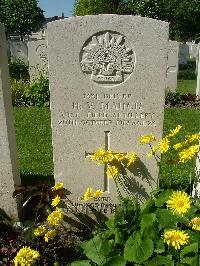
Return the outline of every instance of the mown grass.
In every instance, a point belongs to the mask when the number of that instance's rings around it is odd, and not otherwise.
[[[18,155],[20,163],[20,169],[23,183],[28,183],[36,181],[38,179],[46,179],[53,175],[53,165],[52,152],[51,137],[50,116],[50,112],[49,108],[33,107],[27,108],[19,107],[14,109],[15,124],[17,140]],[[200,110],[196,109],[185,109],[167,108],[165,110],[164,131],[164,135],[171,129],[180,124],[184,127],[178,138],[177,141],[181,141],[184,135],[200,132]],[[161,175],[164,181],[162,186],[180,186],[181,183],[183,187],[185,187],[189,179],[190,172],[194,172],[194,162],[187,163],[186,165],[181,165],[177,166],[171,165],[166,161],[170,158],[163,158],[161,170]]]
[[[18,156],[20,163],[20,170],[22,177],[22,181],[29,182],[33,181],[37,179],[46,178],[53,175],[53,163],[52,154],[51,135],[50,116],[50,112],[49,108],[43,107],[35,108],[37,107],[32,107],[28,108],[24,107],[15,107],[14,110],[15,125],[17,144]]]
[[[177,88],[177,92],[179,92],[183,94],[189,93],[194,94],[196,94],[196,80],[178,80]]]
[[[169,130],[174,128],[178,125],[182,125],[182,128],[179,134],[173,139],[176,143],[184,140],[184,136],[189,134],[200,133],[200,109],[189,109],[169,108],[165,108],[164,129],[164,136],[169,132]],[[194,178],[195,170],[195,160],[191,161],[185,164],[177,164],[169,163],[169,160],[172,158],[168,155],[164,156],[163,155],[160,174],[162,178],[162,185],[165,187],[173,187],[177,189],[182,187],[183,188],[188,187],[190,180]]]

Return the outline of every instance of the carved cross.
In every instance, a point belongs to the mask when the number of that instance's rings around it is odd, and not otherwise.
[[[108,191],[109,193],[109,179],[107,175],[108,165],[106,162],[104,165],[104,191]],[[106,152],[108,150],[110,150],[110,131],[104,131],[105,135],[105,148]],[[94,153],[90,152],[85,152],[85,158],[86,158],[90,156],[94,155]],[[121,154],[125,155],[128,153],[111,153],[114,154]]]

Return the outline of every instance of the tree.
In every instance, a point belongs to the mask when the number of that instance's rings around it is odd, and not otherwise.
[[[74,6],[74,14],[80,16],[82,16],[90,14],[127,14],[131,11],[128,10],[128,5],[129,1],[127,0],[76,0]]]
[[[7,35],[15,33],[19,34],[22,40],[25,35],[38,30],[40,29],[44,20],[44,17],[43,12],[38,5],[38,1],[36,0],[0,0],[0,22],[1,22],[5,25],[6,33]]]
[[[80,15],[109,13],[118,14],[126,14],[139,15],[169,22],[170,24],[170,39],[182,40],[195,39],[195,36],[200,33],[199,23],[200,13],[200,0],[76,0],[74,7],[74,15]]]

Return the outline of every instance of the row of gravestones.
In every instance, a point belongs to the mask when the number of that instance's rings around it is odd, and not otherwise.
[[[8,48],[10,56],[16,58],[20,58],[24,60],[28,64],[29,62],[30,71],[29,69],[31,80],[39,75],[38,74],[42,73],[46,74],[48,71],[47,41],[44,39],[36,39],[34,38],[24,42],[20,41],[10,40],[8,42]],[[197,44],[193,43],[182,44],[175,41],[170,41],[169,43],[168,60],[168,64],[167,62],[168,68],[167,75],[166,88],[171,91],[175,91],[177,87],[177,77],[179,68],[179,64],[186,65],[189,55],[193,58],[197,58]]]
[[[168,23],[152,19],[132,16],[105,15],[72,18],[49,23],[48,28],[48,51],[51,104],[51,119],[55,182],[64,182],[66,188],[73,193],[69,196],[73,203],[74,211],[88,212],[91,206],[108,215],[115,211],[117,190],[113,181],[108,179],[106,173],[106,166],[99,167],[87,158],[99,147],[116,150],[125,153],[134,150],[139,158],[134,168],[129,169],[121,184],[125,195],[136,196],[142,201],[146,199],[151,191],[156,187],[158,174],[157,162],[147,159],[146,155],[149,151],[147,147],[138,145],[138,140],[141,135],[152,133],[157,139],[162,138],[168,50],[169,45],[168,38]],[[12,198],[13,187],[20,184],[19,172],[17,167],[15,138],[14,133],[10,94],[8,87],[8,71],[6,53],[6,44],[3,26],[1,24],[0,29],[0,116],[1,125],[0,142],[1,153],[0,162],[0,181],[1,197],[0,205],[6,212],[14,218],[18,218],[17,203]],[[103,200],[87,204],[82,202],[81,197],[89,185],[95,189],[102,188],[105,192]]]

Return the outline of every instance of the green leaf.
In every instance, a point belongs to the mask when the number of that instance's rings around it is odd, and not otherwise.
[[[169,198],[173,191],[174,190],[164,190],[157,198],[155,201],[155,205],[158,207],[162,207],[165,202],[166,204],[166,202]]]
[[[99,265],[102,265],[106,263],[107,262],[110,255],[110,253],[112,253],[114,249],[114,240],[108,240],[104,234],[99,234],[87,242],[83,243],[81,246],[83,249],[85,254],[88,258],[94,262]]]
[[[174,265],[172,260],[172,256],[168,255],[169,256],[163,256],[159,255],[155,257],[149,261],[144,265],[149,266],[172,266]]]
[[[88,260],[82,260],[80,261],[76,261],[72,263],[71,262],[71,266],[91,266],[90,261]]]
[[[165,209],[160,209],[156,210],[156,215],[158,219],[159,224],[161,228],[172,228],[176,227],[176,225],[178,221],[177,217],[170,212],[169,210]]]
[[[125,244],[124,254],[124,258],[130,262],[141,263],[148,259],[152,255],[153,251],[153,241],[149,238],[141,239],[140,235],[142,234],[140,232],[136,232],[135,237],[131,236],[131,238],[129,238]]]
[[[183,248],[182,252],[180,254],[180,258],[183,258],[186,254],[193,253],[197,253],[198,251],[198,244],[197,243],[193,243]],[[191,254],[189,255],[193,255],[195,254]]]
[[[113,258],[109,259],[108,263],[107,263],[103,266],[125,266],[126,264],[126,260],[121,256],[117,256],[115,257],[111,257]]]
[[[192,265],[196,266],[197,264],[197,257],[185,257],[187,258],[183,258],[180,260],[181,264],[181,265],[185,265],[194,266]]]
[[[155,248],[154,252],[159,254],[165,252],[165,247],[164,243],[162,239],[159,239],[156,245],[156,250]]]
[[[155,214],[153,213],[149,213],[151,214],[147,214],[143,216],[141,223],[141,228],[143,232],[146,228],[148,228],[152,227],[156,220],[157,219]]]

